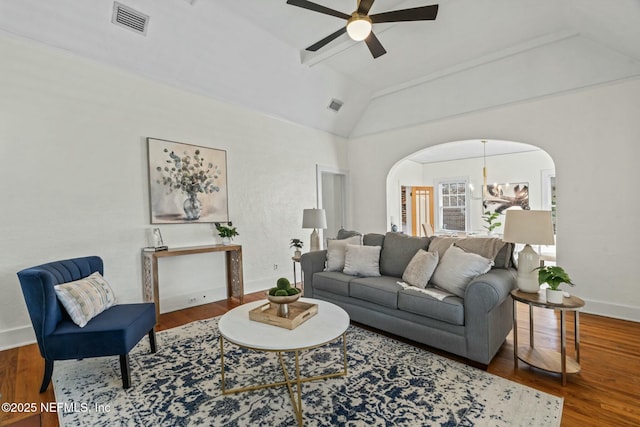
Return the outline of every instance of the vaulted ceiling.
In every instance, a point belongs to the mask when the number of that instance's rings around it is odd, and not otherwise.
[[[364,44],[342,36],[314,54],[303,49],[345,25],[343,20],[286,4],[286,0],[119,0],[126,5],[151,17],[145,36],[112,24],[113,0],[0,0],[0,31],[6,35],[32,40],[193,92],[345,137],[357,137],[479,110],[619,80],[640,76],[640,0],[441,0],[436,21],[375,24],[373,29],[388,53],[374,60]],[[433,0],[375,0],[371,13],[432,4]],[[356,8],[356,0],[315,0],[322,5],[349,14]],[[338,113],[327,108],[333,98],[345,103]]]

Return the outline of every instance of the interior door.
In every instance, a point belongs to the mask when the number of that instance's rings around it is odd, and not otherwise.
[[[425,229],[430,230],[434,230],[434,194],[432,186],[420,186],[416,187],[412,187],[411,193],[412,205],[412,234],[415,236],[425,236]],[[425,227],[421,226],[425,223]]]

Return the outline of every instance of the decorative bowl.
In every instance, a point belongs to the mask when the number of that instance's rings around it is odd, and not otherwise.
[[[267,297],[269,301],[278,304],[287,304],[292,303],[296,301],[300,298],[302,294],[301,292],[294,295],[282,296],[277,296],[269,295],[267,291]]]
[[[278,304],[277,316],[281,317],[288,318],[289,315],[288,304],[292,303],[296,301],[301,297],[302,293],[300,292],[294,295],[282,296],[276,296],[270,295],[267,291],[267,297],[269,301],[273,303]]]

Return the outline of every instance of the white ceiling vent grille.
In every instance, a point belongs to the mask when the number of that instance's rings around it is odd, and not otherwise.
[[[335,99],[331,99],[331,101],[329,105],[328,106],[329,109],[335,111],[333,112],[338,112],[343,105],[344,104],[343,101],[342,101]]]
[[[112,19],[112,23],[133,31],[139,34],[146,35],[149,20],[149,16],[144,14],[118,2],[114,2],[114,5]]]

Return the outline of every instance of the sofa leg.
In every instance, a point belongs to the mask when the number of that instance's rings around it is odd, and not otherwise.
[[[155,328],[152,328],[148,333],[151,350],[151,353],[156,353],[157,351],[157,345],[155,332]]]
[[[50,383],[52,376],[53,369],[54,365],[54,361],[45,359],[45,366],[43,379],[42,384],[40,389],[40,393],[44,393],[48,387]]]
[[[123,385],[123,389],[127,389],[130,388],[131,384],[130,368],[129,361],[129,354],[125,354],[120,356],[120,362],[122,378]]]

